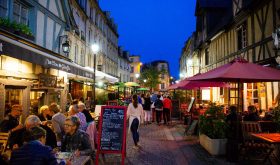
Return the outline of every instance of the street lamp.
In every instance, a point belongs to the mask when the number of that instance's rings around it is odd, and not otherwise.
[[[144,79],[144,83],[148,82],[146,81],[148,80]]]
[[[59,36],[59,46],[58,53],[60,54],[61,47],[62,47],[62,51],[68,56],[68,55],[70,51],[70,45],[68,39],[68,35],[61,35],[63,36]],[[63,38],[65,38],[65,41],[62,45],[61,43]]]
[[[93,53],[94,59],[93,63],[94,61],[93,66],[94,64],[93,68],[94,67],[93,73],[94,71],[93,80],[93,88],[92,93],[93,95],[94,107],[96,103],[95,101],[96,99],[95,87],[96,79],[96,54],[97,54],[99,50],[99,47],[96,43],[92,45],[91,48],[91,49]]]
[[[141,77],[140,76],[140,74],[136,73],[135,76],[137,78]]]

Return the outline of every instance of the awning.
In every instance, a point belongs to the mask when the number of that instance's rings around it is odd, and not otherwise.
[[[6,55],[12,57],[22,60],[40,65],[44,67],[45,68],[51,68],[60,70],[77,75],[88,78],[93,79],[93,69],[91,70],[69,61],[66,60],[68,59],[63,59],[60,57],[55,56],[41,50],[35,48],[22,42],[12,39],[3,35],[0,35],[0,54]],[[118,79],[105,73],[98,71],[96,73],[97,78],[99,75],[109,79],[109,81],[114,82],[118,81]]]

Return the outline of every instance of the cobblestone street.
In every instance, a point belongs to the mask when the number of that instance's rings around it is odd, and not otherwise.
[[[174,123],[170,126],[163,125],[159,126],[155,124],[145,125],[147,126],[142,125],[140,128],[140,139],[141,149],[137,150],[132,148],[133,144],[132,138],[130,133],[127,134],[127,151],[126,160],[125,164],[132,165],[191,165],[225,164],[229,164],[222,158],[218,158],[210,156],[203,148],[199,145],[197,137],[193,136],[184,136],[184,129],[183,125]],[[100,159],[100,164],[120,164],[121,157],[118,155],[110,155],[106,154],[104,160]]]

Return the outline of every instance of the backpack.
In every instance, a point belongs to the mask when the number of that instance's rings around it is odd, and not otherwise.
[[[155,107],[155,109],[160,110],[164,109],[163,108],[163,104],[161,100],[159,99],[157,99],[154,105]]]

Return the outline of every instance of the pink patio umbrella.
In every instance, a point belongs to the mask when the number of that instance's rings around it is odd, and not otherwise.
[[[173,84],[166,88],[166,90],[173,90],[178,89],[178,87],[179,83],[174,83],[176,84]]]
[[[179,84],[178,82],[177,89],[180,89],[187,90],[194,89],[204,87],[230,87],[230,85],[229,84],[224,82],[210,81],[190,81],[189,79],[186,79],[182,80]]]
[[[242,82],[246,83],[255,82],[265,82],[280,81],[280,70],[248,62],[247,60],[241,58],[237,58],[229,63],[214,69],[202,74],[189,78],[189,80],[194,81],[192,80],[201,81],[209,81],[228,82]]]
[[[189,78],[190,81],[207,81],[228,82],[234,82],[238,83],[238,98],[242,98],[240,96],[240,87],[241,83],[263,82],[265,82],[280,81],[280,70],[248,62],[247,60],[241,58],[237,58],[235,59],[229,63],[214,69],[202,74]],[[237,105],[240,106],[240,99],[238,99]]]

